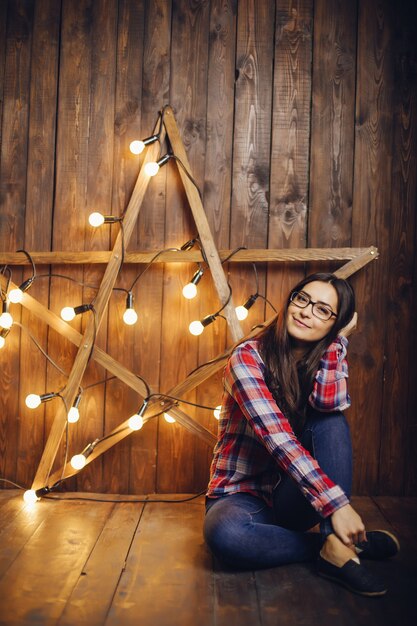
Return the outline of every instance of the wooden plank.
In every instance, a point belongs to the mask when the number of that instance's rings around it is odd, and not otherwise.
[[[51,244],[53,217],[57,94],[58,84],[59,31],[60,27],[61,5],[52,0],[35,5],[31,67],[29,135],[27,177],[24,248],[29,251],[33,249],[48,249]],[[30,485],[37,468],[44,444],[45,428],[45,412],[44,407],[38,410],[35,420],[32,410],[26,407],[24,400],[29,393],[41,392],[45,389],[47,370],[45,358],[32,341],[26,331],[21,336],[21,351],[19,381],[19,407],[20,423],[17,453],[18,460],[16,478],[20,484]],[[27,309],[22,309],[22,323],[36,339],[45,350],[49,333],[47,326]],[[49,280],[39,280],[32,285],[31,294],[47,307],[49,301]],[[37,274],[47,273],[49,268],[37,266]],[[23,281],[33,274],[31,269],[23,273]],[[37,373],[35,381],[33,372]]]
[[[6,40],[3,90],[0,177],[1,218],[0,223],[0,249],[17,249],[22,245],[24,238],[24,227],[26,196],[26,180],[29,114],[29,89],[33,18],[33,1],[9,3],[7,13]],[[2,374],[0,378],[0,475],[7,478],[15,477],[17,464],[18,421],[9,419],[9,414],[18,415],[19,395],[16,383],[19,379],[19,338],[17,332],[12,332],[8,339],[2,353]],[[16,321],[20,321],[20,309],[12,306],[10,310]],[[14,279],[20,282],[22,274],[20,270],[15,270],[13,274]]]
[[[231,255],[229,263],[235,263],[259,261],[263,262],[308,261],[312,260],[323,261],[330,260],[335,261],[351,259],[368,249],[364,248],[339,248],[335,249],[319,248],[259,249],[247,249],[238,251],[227,249],[220,249],[218,252],[221,262]],[[63,251],[42,252],[30,251],[35,264],[73,264],[77,265],[98,263],[99,264],[107,264],[112,256],[112,251],[69,252]],[[204,262],[200,251],[194,249],[187,251],[163,251],[153,263],[159,264],[164,263]],[[124,264],[135,264],[139,263],[148,264],[160,250],[155,250],[151,252],[128,251],[125,255]],[[0,252],[0,264],[24,266],[29,265],[29,261],[22,253],[6,252]]]
[[[235,571],[227,569],[220,565],[218,561],[214,560],[213,569],[214,600],[215,604],[215,622],[216,626],[259,626],[263,625],[262,616],[262,609],[258,604],[258,597],[255,573],[250,571]]]
[[[193,626],[197,623],[206,626],[214,623],[212,576],[210,564],[211,559],[202,537],[203,499],[194,502],[174,505],[168,504],[147,504],[137,532],[105,625],[122,624],[126,626],[137,623],[139,613],[141,626],[148,626],[156,624]],[[163,602],[156,601],[155,589],[163,590]]]
[[[268,234],[268,248],[281,249],[306,246],[308,213],[310,132],[313,28],[313,0],[299,0],[295,2],[276,2],[273,96],[273,118],[271,132],[271,156],[270,199]],[[286,264],[278,267],[268,267],[267,296],[275,305],[279,309],[289,291],[304,276],[304,267]]]
[[[361,493],[374,493],[378,490],[379,478],[379,451],[383,433],[381,429],[381,415],[385,409],[382,402],[384,363],[384,339],[386,335],[386,278],[389,273],[388,252],[391,191],[393,76],[391,34],[392,17],[392,4],[385,1],[378,3],[359,3],[356,99],[356,126],[354,164],[354,179],[352,225],[352,245],[365,245],[371,242],[379,248],[380,260],[353,281],[359,308],[358,331],[353,335],[349,351],[350,369],[359,373],[357,377],[351,379],[350,392],[355,401],[350,415],[354,449],[366,450],[366,454],[357,454],[354,491]]]
[[[86,624],[90,626],[101,626],[104,622],[112,602],[114,593],[128,557],[132,540],[143,510],[143,505],[132,503],[120,503],[114,508],[98,538],[97,542],[82,569],[81,575],[68,599],[64,610],[58,622],[59,626],[70,626]]]
[[[7,10],[8,4],[7,0],[3,0],[0,3],[0,120],[2,120],[2,115],[4,99],[4,91],[5,69],[6,47],[6,37],[7,15]],[[0,149],[1,151],[2,135],[2,124],[0,124]]]
[[[10,566],[0,581],[0,595],[2,599],[1,618],[3,624],[22,624],[26,623],[51,624],[56,622],[63,610],[64,606],[83,570],[84,565],[95,544],[100,533],[113,507],[111,503],[101,503],[92,507],[89,503],[77,502],[66,502],[62,507],[61,503],[44,501],[38,504],[48,509],[49,513],[43,523],[24,546],[17,557]]]
[[[416,351],[410,351],[410,330],[413,326],[413,295],[415,291],[415,270],[413,260],[416,253],[416,222],[415,199],[417,192],[417,169],[416,165],[417,145],[417,82],[415,74],[417,67],[416,57],[409,54],[415,44],[417,15],[416,4],[409,2],[402,3],[400,10],[395,12],[392,30],[394,62],[395,97],[393,123],[394,131],[394,149],[392,169],[392,188],[389,217],[389,246],[388,250],[390,271],[386,289],[388,299],[385,347],[384,386],[382,420],[382,438],[379,458],[380,470],[380,493],[400,495],[416,494],[417,474],[415,435],[417,426],[415,403],[409,399],[408,389],[416,389],[413,381],[417,380],[414,355]],[[403,372],[409,372],[409,384]]]

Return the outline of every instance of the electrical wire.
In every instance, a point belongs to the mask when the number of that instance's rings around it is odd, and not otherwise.
[[[25,332],[27,333],[29,337],[33,342],[46,359],[61,373],[68,379],[68,373],[63,370],[46,352],[38,342],[32,334],[27,327],[20,323],[21,322],[14,321],[13,326],[17,326],[21,328]]]

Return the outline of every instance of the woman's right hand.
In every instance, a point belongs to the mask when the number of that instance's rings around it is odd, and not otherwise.
[[[356,311],[348,324],[343,328],[339,331],[339,335],[341,335],[347,337],[356,329],[358,319],[358,315]]]
[[[334,512],[331,516],[331,520],[334,532],[337,536],[345,545],[349,547],[362,541],[366,541],[366,536],[365,527],[360,517],[349,503]]]

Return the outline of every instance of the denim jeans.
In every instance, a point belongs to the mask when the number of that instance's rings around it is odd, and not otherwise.
[[[233,494],[214,499],[207,498],[204,534],[206,542],[216,557],[233,567],[254,569],[272,567],[282,564],[312,560],[317,556],[326,536],[333,531],[330,518],[323,519],[313,508],[292,479],[285,474],[273,492],[273,508],[269,507],[263,500],[250,494],[242,493]],[[339,412],[329,414],[312,411],[306,421],[300,440],[302,444],[318,462],[322,470],[337,484],[341,487],[349,499],[351,494],[352,472],[352,449],[349,428],[344,416]],[[320,533],[305,532],[320,522]]]

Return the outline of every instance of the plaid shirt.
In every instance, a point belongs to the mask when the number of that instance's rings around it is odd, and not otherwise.
[[[239,492],[250,493],[262,498],[271,506],[273,489],[280,480],[280,471],[290,475],[313,507],[322,517],[326,517],[350,501],[340,487],[334,484],[296,437],[288,421],[276,403],[265,381],[265,365],[259,353],[258,341],[254,339],[242,343],[233,352],[226,366],[224,376],[224,391],[217,443],[214,450],[207,496],[214,498]],[[312,392],[309,397],[309,404],[320,411],[344,410],[350,406],[347,384],[348,371],[346,359],[348,340],[340,335],[322,357]]]

